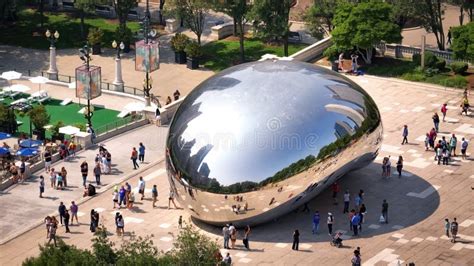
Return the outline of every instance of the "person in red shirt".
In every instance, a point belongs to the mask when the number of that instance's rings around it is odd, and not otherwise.
[[[331,187],[333,200],[334,200],[334,205],[337,205],[338,204],[337,199],[337,195],[340,190],[340,187],[338,183],[336,182],[334,182]]]

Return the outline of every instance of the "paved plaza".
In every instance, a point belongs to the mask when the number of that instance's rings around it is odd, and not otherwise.
[[[472,157],[464,160],[457,156],[449,166],[437,165],[433,159],[433,151],[424,151],[424,135],[432,126],[431,116],[434,111],[438,111],[442,103],[448,103],[447,122],[440,124],[440,135],[456,134],[459,140],[463,137],[471,141],[474,136],[474,121],[471,113],[469,117],[459,115],[459,103],[462,95],[461,91],[417,83],[366,76],[350,77],[367,90],[377,103],[382,115],[384,127],[384,139],[379,157],[368,167],[349,173],[340,180],[341,190],[349,189],[353,195],[360,189],[364,189],[367,214],[361,235],[355,238],[351,237],[347,215],[342,214],[342,205],[333,206],[329,189],[311,201],[309,205],[311,211],[319,210],[322,215],[321,221],[325,221],[327,212],[335,214],[335,229],[345,232],[344,248],[340,249],[330,246],[325,222],[321,223],[320,234],[311,235],[312,213],[291,213],[272,222],[255,227],[249,237],[251,250],[246,252],[242,244],[242,231],[240,231],[236,250],[230,250],[235,265],[348,265],[354,248],[360,245],[363,265],[394,265],[414,262],[418,265],[474,265],[474,214],[472,205],[474,180],[474,165]],[[153,234],[153,240],[159,249],[165,251],[171,248],[173,241],[179,233],[177,226],[178,217],[182,214],[189,223],[189,216],[182,210],[168,209],[167,195],[169,187],[162,158],[166,129],[148,126],[107,141],[106,145],[112,151],[113,162],[118,165],[117,174],[105,177],[108,184],[126,179],[136,188],[139,174],[147,181],[147,198],[143,201],[138,200],[133,210],[120,210],[125,218],[125,231],[143,235]],[[27,227],[39,222],[42,217],[55,211],[60,200],[67,203],[74,198],[79,199],[78,190],[53,192],[47,189],[45,195],[53,198],[41,200],[37,198],[38,185],[36,180],[31,180],[0,195],[0,205],[3,213],[10,213],[14,217],[6,219],[11,227]],[[65,242],[83,248],[90,247],[89,213],[92,208],[101,213],[101,220],[111,233],[111,239],[119,242],[123,240],[113,233],[114,226],[111,189],[79,205],[81,226],[71,226],[71,234],[64,234],[64,228],[60,227],[57,233]],[[27,257],[39,254],[38,244],[46,243],[46,229],[41,225],[0,246],[0,265],[18,265]],[[129,158],[129,148],[141,140],[150,148],[149,169],[134,175]],[[401,179],[393,175],[388,179],[381,179],[381,157],[392,156],[392,165],[400,154],[405,158],[405,168]],[[444,235],[444,218],[457,217],[460,225],[459,232],[460,242],[453,244]],[[202,232],[221,243],[221,229],[195,222]],[[380,224],[378,220],[383,198],[389,202],[389,224]],[[301,234],[300,251],[291,251],[292,231],[299,228]],[[79,182],[77,162],[59,163],[68,167],[72,182]],[[152,208],[150,188],[156,183],[159,191],[158,208]],[[409,126],[409,144],[401,145],[401,131],[404,124]],[[92,159],[96,151],[88,150],[79,155]],[[21,198],[16,204],[14,198]],[[123,239],[130,238],[128,233]]]

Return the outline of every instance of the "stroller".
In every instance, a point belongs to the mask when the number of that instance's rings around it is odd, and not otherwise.
[[[333,237],[330,243],[331,246],[334,246],[340,248],[343,246],[342,241],[343,241],[341,237],[342,235],[342,233],[341,232],[337,232]]]

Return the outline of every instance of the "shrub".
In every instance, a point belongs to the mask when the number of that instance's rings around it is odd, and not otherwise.
[[[468,67],[468,64],[463,62],[454,62],[450,64],[450,67],[453,72],[457,74],[463,74],[467,71]]]
[[[193,41],[190,41],[186,46],[184,50],[187,55],[191,58],[198,58],[202,56],[203,54],[202,48],[201,47],[197,42]]]
[[[94,45],[101,44],[104,33],[100,28],[93,28],[89,31],[87,39],[90,44]]]
[[[335,45],[332,45],[323,52],[323,56],[327,57],[330,61],[334,61],[334,60],[338,59],[339,53],[342,52],[342,51],[338,49]]]
[[[401,78],[406,80],[413,81],[425,81],[426,78],[424,74],[422,73],[415,72],[413,73],[406,73],[401,76]]]
[[[425,67],[430,68],[436,68],[436,64],[438,60],[438,59],[432,52],[426,51],[425,54]]]
[[[435,68],[439,70],[440,71],[441,71],[445,70],[446,66],[446,61],[444,59],[438,58],[438,60],[435,64]]]
[[[416,65],[420,65],[421,63],[421,54],[413,54],[412,56],[412,60]]]
[[[189,37],[185,35],[180,33],[176,33],[175,36],[172,37],[170,43],[171,41],[171,47],[174,52],[182,52],[185,50],[186,46],[190,41]]]
[[[436,68],[427,68],[426,70],[425,68],[424,74],[425,72],[425,76],[430,77],[439,73],[439,70]]]
[[[468,82],[465,77],[459,76],[456,76],[443,80],[444,86],[458,88],[463,88],[467,86]]]

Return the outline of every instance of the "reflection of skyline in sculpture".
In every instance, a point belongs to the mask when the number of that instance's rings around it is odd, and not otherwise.
[[[264,61],[240,65],[224,71],[203,82],[189,94],[178,109],[170,126],[167,144],[170,156],[167,162],[171,180],[176,175],[181,177],[183,186],[177,186],[180,202],[202,220],[220,224],[225,222],[258,217],[258,221],[267,220],[306,202],[348,171],[364,166],[374,159],[380,145],[381,131],[380,115],[374,102],[360,87],[335,73],[312,65],[285,61]],[[223,194],[243,197],[250,207],[243,212],[234,210],[244,204],[224,198]],[[180,187],[191,187],[192,195],[187,188],[181,191]]]

